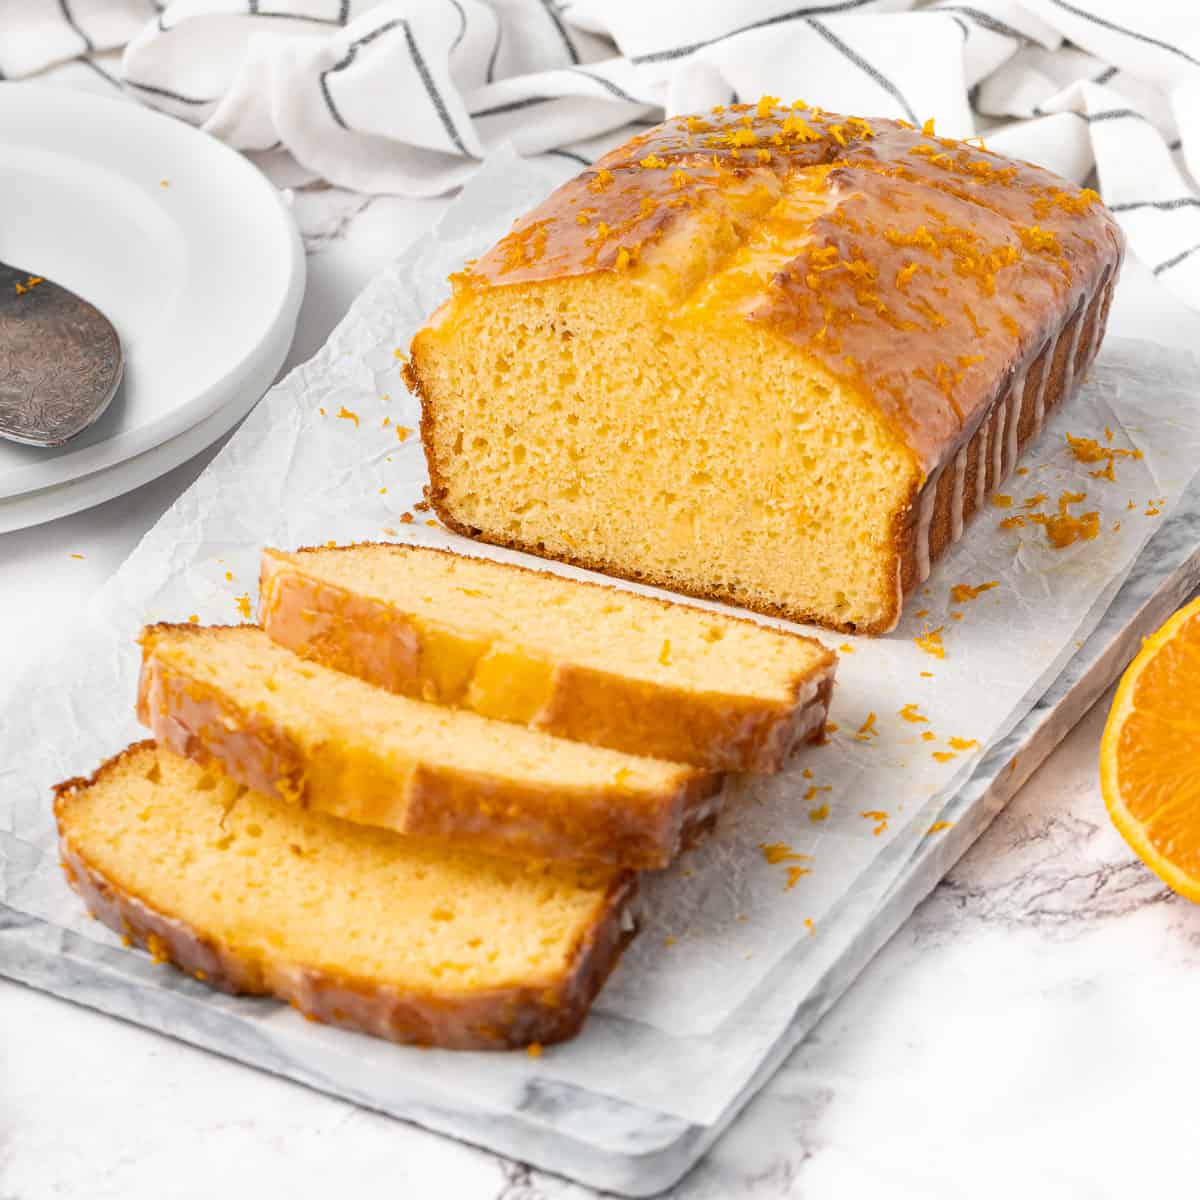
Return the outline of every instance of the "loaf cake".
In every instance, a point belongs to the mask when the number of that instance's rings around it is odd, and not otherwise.
[[[212,628],[160,625],[145,630],[137,715],[162,743],[201,762],[218,761],[236,782],[334,816],[403,833],[446,839],[456,846],[521,857],[582,859],[637,868],[663,867],[716,818],[720,777],[684,765],[577,743],[515,725],[402,697],[293,654],[250,625]]]
[[[406,378],[420,397],[432,503],[445,524],[462,534],[680,591],[847,631],[881,633],[896,625],[903,601],[1012,468],[1047,416],[1075,387],[1099,346],[1124,246],[1119,227],[1096,195],[1035,166],[895,121],[849,118],[767,98],[668,121],[636,137],[549,196],[482,258],[453,278],[453,294],[414,338]]]
[[[523,723],[557,736],[717,770],[776,771],[795,744],[823,733],[834,671],[834,656],[816,641],[732,617],[503,563],[420,546],[398,544],[308,549],[292,554],[267,548],[262,555],[260,622],[270,638],[307,658],[406,696],[466,708],[495,719]]]
[[[106,762],[90,779],[72,779],[56,788],[55,808],[64,870],[95,918],[223,992],[273,994],[314,1019],[398,1041],[463,1049],[489,1049],[557,1041],[572,1036],[635,927],[632,911],[637,879],[631,873],[590,865],[512,860],[479,855],[346,822],[248,790],[220,773],[145,741]]]

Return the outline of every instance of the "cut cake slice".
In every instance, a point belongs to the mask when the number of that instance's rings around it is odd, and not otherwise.
[[[260,620],[268,636],[297,653],[397,693],[464,708],[570,739],[719,770],[777,771],[797,743],[822,736],[836,660],[818,641],[734,617],[513,565],[414,545],[368,544],[341,548],[315,548],[289,553],[267,548],[262,555]]]
[[[314,1019],[397,1041],[460,1049],[502,1048],[561,1040],[576,1034],[593,999],[634,931],[635,875],[594,865],[513,860],[479,855],[346,822],[250,791],[211,766],[204,767],[144,741],[103,764],[90,779],[71,779],[54,789],[63,868],[93,915],[116,931],[221,991],[275,995]]]
[[[405,833],[454,839],[455,844],[489,852],[539,858],[576,858],[640,868],[665,867],[717,813],[720,778],[688,766],[585,745],[477,715],[405,698],[292,654],[250,625],[208,628],[159,624],[144,631],[138,715],[160,741],[202,763],[214,758],[241,784],[336,816]]]

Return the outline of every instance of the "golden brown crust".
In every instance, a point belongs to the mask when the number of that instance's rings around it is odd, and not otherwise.
[[[1038,167],[886,120],[858,121],[798,105],[792,108],[738,105],[696,118],[678,117],[628,142],[547,198],[455,283],[462,293],[631,269],[652,261],[662,238],[749,181],[786,190],[797,177],[827,201],[826,210],[811,218],[801,238],[783,222],[771,237],[795,240],[796,256],[763,285],[759,302],[744,306],[744,320],[765,326],[801,351],[881,416],[921,469],[909,503],[895,514],[891,542],[896,554],[881,566],[890,580],[888,608],[867,626],[833,622],[828,615],[668,578],[648,566],[640,572],[585,556],[550,555],[579,566],[776,616],[854,633],[880,634],[896,626],[904,599],[1017,462],[1006,450],[977,489],[976,448],[995,433],[1011,381],[1023,379],[1016,446],[1021,450],[1036,437],[1046,412],[1065,400],[1098,348],[1125,245],[1121,230],[1096,196]],[[536,555],[546,548],[466,524],[450,509],[447,485],[435,453],[436,406],[421,382],[422,330],[414,340],[408,377],[422,403],[421,431],[430,473],[429,498],[442,521],[455,532]],[[1088,313],[1073,369],[1064,372],[1060,356],[1043,389],[1037,368],[1048,344],[1065,356],[1076,313]]]
[[[565,661],[544,664],[547,691],[527,723],[547,733],[639,755],[684,762],[713,771],[778,771],[798,740],[821,738],[829,689],[821,687],[834,673],[837,658],[813,639],[802,639],[821,654],[810,670],[791,681],[791,702],[772,702],[744,695],[696,692],[635,679]],[[456,694],[431,694],[429,672],[422,670],[425,631],[420,622],[396,607],[306,575],[268,549],[263,554],[260,578],[261,620],[267,635],[294,652],[397,693],[453,704],[465,704],[469,675],[464,673]],[[409,546],[383,545],[397,554],[414,552]],[[657,598],[643,598],[668,610],[673,605]],[[579,581],[578,586],[617,590],[608,586]],[[505,564],[507,569],[545,575],[522,567]],[[444,550],[433,551],[454,558],[463,557]]]
[[[206,631],[190,625],[159,624],[143,632],[143,665],[139,684],[138,717],[162,744],[198,762],[218,762],[234,780],[265,794],[346,819],[406,834],[451,839],[460,847],[511,857],[584,860],[639,869],[664,868],[714,820],[721,804],[722,777],[681,766],[673,784],[658,794],[632,793],[616,782],[605,788],[521,784],[500,776],[484,776],[447,765],[416,763],[403,769],[365,744],[343,746],[334,738],[310,749],[284,727],[241,702],[235,694],[193,677],[155,652],[162,635],[202,636]]]
[[[469,992],[408,990],[371,980],[272,958],[209,935],[154,907],[94,866],[72,838],[67,815],[72,795],[95,784],[128,757],[154,746],[149,742],[138,743],[102,764],[90,778],[72,778],[54,788],[63,871],[93,916],[135,944],[148,948],[157,961],[168,961],[217,990],[235,994],[269,994],[296,1007],[310,1019],[398,1042],[452,1049],[504,1049],[566,1040],[578,1033],[592,1001],[638,928],[632,911],[637,892],[636,875],[621,873],[609,888],[593,922],[571,951],[569,969],[560,977],[512,987]]]

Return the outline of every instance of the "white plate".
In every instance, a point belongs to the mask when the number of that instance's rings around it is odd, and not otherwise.
[[[148,458],[147,453],[203,426],[210,442],[238,421],[268,385],[287,353],[303,294],[305,269],[302,247],[291,215],[276,189],[242,156],[189,126],[129,102],[49,86],[0,83],[0,258],[52,278],[95,304],[114,322],[126,356],[125,379],[106,415],[78,438],[58,449],[39,449],[0,441],[0,509],[9,510],[2,527],[11,529],[19,506],[27,525],[107,499],[177,465],[179,446],[195,454],[205,444],[191,436],[169,454]],[[113,474],[113,467],[140,459],[140,469]],[[69,493],[79,502],[62,507]]]
[[[141,486],[180,465],[211,445],[247,415],[270,386],[290,346],[292,331],[290,327],[283,331],[270,355],[264,346],[263,362],[237,386],[228,404],[181,434],[147,451],[109,467],[60,484],[0,500],[0,534],[57,519],[98,505]]]

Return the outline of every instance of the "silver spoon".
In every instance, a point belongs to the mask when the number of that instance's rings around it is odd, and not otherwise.
[[[108,406],[120,383],[123,369],[122,349],[114,327],[98,309],[56,283],[0,261],[0,437],[30,445],[46,447],[60,446],[94,423]]]

